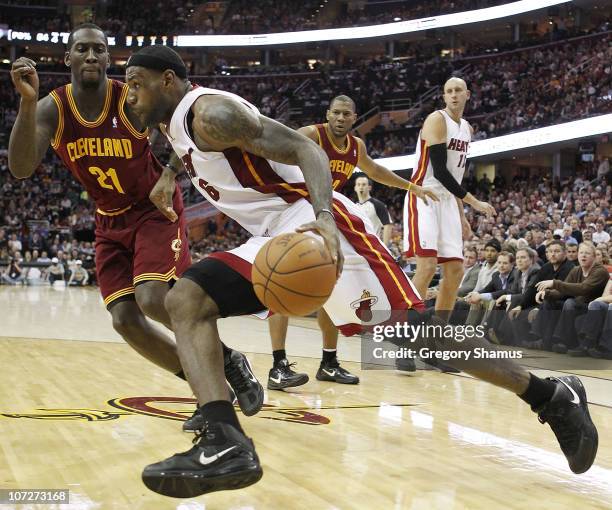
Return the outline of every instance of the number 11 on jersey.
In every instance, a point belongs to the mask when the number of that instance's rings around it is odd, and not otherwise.
[[[466,166],[467,160],[467,154],[463,153],[461,154],[460,155],[460,160],[459,158],[458,168],[463,168]]]

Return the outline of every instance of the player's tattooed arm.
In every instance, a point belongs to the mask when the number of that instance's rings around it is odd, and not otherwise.
[[[303,172],[315,212],[324,209],[331,209],[332,185],[327,156],[319,146],[297,132],[273,120],[258,114],[243,104],[235,100],[221,96],[209,97],[199,99],[194,106],[194,132],[200,140],[196,139],[200,148],[210,147],[214,150],[223,150],[230,147],[236,147],[259,156],[281,163],[298,165]]]
[[[317,220],[305,226],[304,230],[315,230],[323,237],[333,258],[338,261],[338,270],[341,271],[342,261],[338,233],[332,213],[332,185],[328,159],[324,151],[313,141],[284,125],[257,113],[244,104],[225,96],[202,96],[193,106],[194,117],[193,126],[196,143],[200,149],[221,151],[227,148],[236,147],[261,157],[281,163],[300,166]]]
[[[35,69],[36,63],[30,59],[22,57],[14,62],[11,69],[11,78],[16,89],[21,97],[19,109],[9,140],[8,162],[11,173],[18,178],[26,178],[32,175],[41,162],[56,132],[59,120],[57,105],[50,95],[38,101],[39,89],[39,80]]]

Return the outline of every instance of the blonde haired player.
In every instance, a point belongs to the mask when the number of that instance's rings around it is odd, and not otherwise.
[[[433,112],[428,116],[419,135],[416,150],[416,164],[411,181],[417,185],[423,185],[436,192],[441,200],[427,203],[411,193],[406,194],[404,209],[404,247],[407,257],[416,257],[417,268],[413,283],[421,296],[425,296],[438,264],[442,265],[442,279],[435,307],[437,314],[447,319],[454,306],[463,273],[463,238],[471,237],[471,229],[464,215],[463,202],[467,203],[476,210],[489,216],[496,214],[491,204],[477,200],[472,194],[465,191],[461,185],[467,161],[467,153],[473,130],[470,125],[462,116],[470,93],[463,79],[454,77],[445,82],[443,98],[447,108]]]

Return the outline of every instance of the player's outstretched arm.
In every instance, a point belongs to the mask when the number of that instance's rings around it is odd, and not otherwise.
[[[58,115],[57,106],[49,95],[38,102],[39,86],[39,80],[35,69],[36,63],[30,59],[22,57],[13,62],[11,73],[11,78],[14,85],[21,97],[19,111],[10,136],[8,157],[9,169],[16,178],[26,178],[32,175],[41,162],[55,133],[58,122]]]
[[[426,142],[429,149],[430,160],[433,168],[435,178],[452,194],[478,211],[490,216],[496,214],[495,209],[488,203],[477,200],[472,194],[467,192],[455,179],[447,168],[446,125],[445,121],[440,113],[436,112],[430,114],[424,123],[421,136]]]
[[[366,175],[374,181],[388,186],[406,190],[411,192],[421,199],[427,204],[429,199],[436,201],[440,200],[435,193],[429,190],[400,177],[390,170],[374,161],[367,153],[367,149],[363,140],[356,138],[359,148],[359,157],[357,165]]]
[[[196,142],[202,141],[204,145],[210,146],[217,150],[223,150],[230,147],[237,147],[254,154],[280,163],[296,165],[302,170],[310,196],[310,200],[316,215],[316,221],[302,227],[301,231],[310,230],[317,231],[323,238],[340,272],[343,260],[339,242],[339,237],[332,211],[332,185],[328,159],[325,153],[317,144],[295,131],[273,120],[258,114],[240,102],[223,96],[209,96],[198,99],[193,107],[194,116],[193,127],[196,137]]]

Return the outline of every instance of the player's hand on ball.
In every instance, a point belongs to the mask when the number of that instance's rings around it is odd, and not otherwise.
[[[12,81],[21,97],[26,100],[35,101],[38,99],[39,89],[39,79],[35,67],[37,62],[25,57],[19,57],[12,65],[10,73]]]
[[[151,191],[149,197],[151,201],[171,222],[175,222],[179,218],[173,208],[173,196],[176,185],[175,179],[176,175],[173,171],[166,167],[163,171],[159,179]]]
[[[419,198],[426,204],[428,204],[428,198],[434,201],[439,201],[439,198],[436,193],[426,188],[413,184],[410,188],[410,192],[417,196]]]
[[[336,265],[336,269],[337,277],[339,277],[342,271],[344,259],[340,246],[340,242],[339,235],[335,221],[332,215],[325,212],[321,212],[315,221],[303,225],[296,229],[296,232],[302,233],[310,231],[319,234],[323,239],[327,248],[331,255],[332,259]]]

